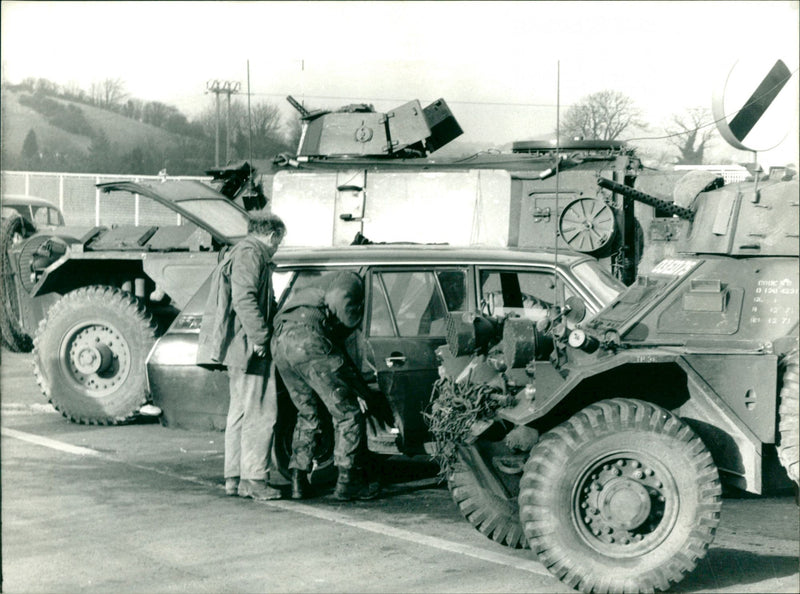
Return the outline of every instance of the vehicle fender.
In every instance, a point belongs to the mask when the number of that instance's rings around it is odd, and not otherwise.
[[[155,283],[157,287],[169,296],[173,305],[182,310],[192,297],[211,274],[217,265],[218,257],[217,252],[201,252],[193,253],[181,252],[180,258],[176,258],[174,254],[165,253],[153,254],[144,254],[142,261],[143,271]]]
[[[181,310],[212,272],[217,263],[217,252],[191,253],[182,252],[177,259],[174,253],[155,254],[145,253],[128,253],[121,259],[118,254],[90,253],[73,256],[68,252],[46,268],[36,285],[32,288],[31,295],[36,296],[53,292],[63,294],[81,286],[107,282],[103,277],[103,269],[117,275],[125,271],[132,277],[128,280],[133,281],[136,276],[147,276],[159,289],[169,296],[173,305]]]
[[[31,296],[35,297],[50,293],[65,294],[77,288],[93,284],[102,284],[106,282],[102,276],[104,271],[110,271],[117,275],[129,268],[131,275],[140,274],[142,264],[137,260],[129,258],[118,258],[113,255],[98,255],[92,254],[91,258],[83,257],[83,254],[78,254],[76,258],[69,251],[47,267],[31,290]]]
[[[31,296],[35,297],[54,292],[63,292],[56,289],[60,284],[58,279],[63,275],[65,264],[71,260],[68,255],[63,255],[58,259],[47,267],[31,290]]]
[[[695,367],[696,362],[687,357],[681,357],[677,362],[686,374],[690,397],[676,412],[700,437],[708,448],[720,472],[728,482],[743,490],[757,494],[762,493],[762,443],[756,434],[736,413],[731,404],[718,394]],[[748,373],[752,373],[749,367],[744,366]],[[774,418],[774,392],[772,406]]]
[[[672,362],[676,359],[675,354],[657,351],[644,355],[634,352],[623,352],[616,355],[593,360],[587,364],[571,368],[565,377],[549,362],[537,362],[534,371],[535,394],[525,390],[520,391],[517,406],[498,410],[498,416],[519,425],[526,425],[544,416],[563,400],[569,397],[584,380],[630,363],[649,363]]]

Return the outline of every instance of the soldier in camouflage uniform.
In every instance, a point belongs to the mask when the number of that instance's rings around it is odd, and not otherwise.
[[[292,471],[292,499],[302,499],[309,495],[308,474],[312,467],[315,438],[320,431],[317,395],[329,411],[333,421],[335,436],[334,461],[339,474],[334,496],[339,500],[370,499],[378,494],[377,482],[367,486],[362,465],[365,454],[364,420],[354,389],[359,379],[343,346],[344,340],[360,323],[363,313],[364,287],[358,274],[341,272],[322,277],[317,284],[297,291],[287,302],[275,318],[275,332],[271,345],[274,362],[298,411],[297,422],[294,432],[290,467]]]

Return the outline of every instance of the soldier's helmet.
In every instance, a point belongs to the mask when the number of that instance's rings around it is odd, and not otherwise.
[[[325,293],[324,300],[328,308],[346,328],[355,328],[361,322],[364,308],[364,283],[358,274],[351,272],[341,272],[334,275]]]

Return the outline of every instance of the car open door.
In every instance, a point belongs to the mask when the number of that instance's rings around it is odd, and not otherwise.
[[[438,378],[438,366],[434,350],[446,342],[446,317],[448,312],[467,309],[467,272],[465,268],[375,268],[368,275],[369,299],[365,329],[371,363],[375,369],[379,387],[388,400],[394,412],[400,435],[400,447],[402,452],[411,455],[425,452],[425,443],[431,441],[422,412],[427,410],[433,385]]]

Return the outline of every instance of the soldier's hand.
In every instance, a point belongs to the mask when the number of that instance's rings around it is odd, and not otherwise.
[[[260,358],[262,358],[266,357],[267,353],[267,349],[265,345],[255,345],[253,350],[256,355]]]

